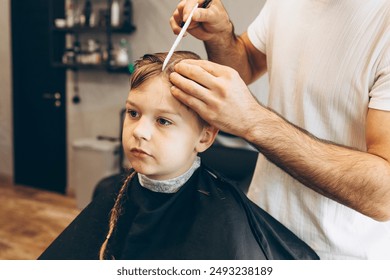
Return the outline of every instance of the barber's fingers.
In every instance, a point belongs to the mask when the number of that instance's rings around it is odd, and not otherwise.
[[[174,84],[178,81],[174,77],[180,76],[185,77],[190,80],[195,82],[198,85],[200,85],[206,88],[210,89],[214,88],[216,83],[217,83],[216,78],[216,77],[210,70],[210,72],[206,70],[199,65],[197,65],[189,63],[180,63],[180,66],[179,64],[175,65],[175,70],[176,71],[171,74],[171,80]],[[184,84],[188,84],[190,83],[186,80]]]
[[[199,2],[196,0],[182,0],[178,5],[172,15],[170,19],[170,22],[171,28],[176,36],[180,32],[182,27],[189,16],[196,3]],[[194,29],[192,28],[198,27],[199,24],[194,20],[193,19],[188,29],[189,30]]]
[[[220,129],[233,134],[242,135],[244,131],[241,125],[248,117],[248,112],[254,112],[258,107],[258,103],[252,95],[237,71],[229,67],[217,64],[209,61],[193,60],[184,60],[175,65],[175,71],[170,75],[170,79],[173,85],[171,91],[174,97],[194,110],[204,119],[209,123]],[[233,107],[235,114],[231,114]]]
[[[202,83],[195,80],[187,76],[180,73],[174,72],[170,75],[170,80],[173,85],[177,88],[178,88],[184,92],[188,95],[190,95],[206,104],[209,103],[210,93],[208,87],[208,83]],[[198,78],[197,80],[202,80]],[[203,82],[205,81],[203,77]],[[188,75],[191,76],[193,75]]]
[[[180,2],[178,6],[171,16],[170,21],[171,28],[176,35],[180,33],[181,29],[181,25],[183,21],[182,19],[183,15],[182,13],[183,11],[183,2]]]
[[[193,0],[182,0],[180,4],[183,4],[182,15],[182,20],[185,22],[187,20],[195,5],[196,4],[200,5],[199,4],[200,2],[204,2],[203,1]]]
[[[236,103],[244,99],[251,103],[255,100],[239,73],[235,70],[233,68],[205,60],[191,60],[187,59],[182,61],[175,65],[175,72],[172,73],[170,77],[173,84],[178,86],[184,91],[198,98],[209,105],[213,104],[218,106],[222,103]],[[204,91],[198,90],[198,87],[203,87],[208,89],[208,94],[204,94]]]
[[[205,60],[192,60],[188,59],[182,61],[175,65],[175,72],[207,88],[212,91],[214,95],[217,94],[223,96],[227,94],[227,86],[241,79],[237,71],[232,68],[212,62]]]
[[[210,22],[214,20],[218,20],[217,16],[218,12],[217,6],[211,6],[208,8],[204,8],[200,5],[198,9],[195,10],[193,15],[192,20],[201,23]]]
[[[204,119],[214,125],[217,118],[215,114],[219,112],[221,105],[227,94],[226,90],[227,82],[226,77],[219,77],[223,75],[220,70],[225,71],[225,67],[208,61],[201,62],[197,60],[184,60],[175,66],[175,72],[171,73],[170,80],[174,86],[171,90],[172,94],[179,100],[194,110]]]
[[[171,94],[181,102],[199,114],[203,119],[207,120],[206,116],[208,105],[196,96],[200,96],[196,94],[195,95],[193,90],[192,89],[192,94],[189,94],[188,91],[184,91],[180,88],[176,86],[171,86]]]
[[[180,61],[179,63],[175,65],[175,71],[176,71],[185,75],[190,75],[194,70],[195,69],[200,68],[204,71],[216,77],[219,77],[229,75],[230,73],[235,71],[235,70],[227,66],[226,66],[206,60],[185,59],[185,60]]]
[[[178,5],[172,15],[170,19],[170,23],[171,27],[175,34],[178,34],[181,30],[182,27],[187,19],[193,8],[197,2],[196,0],[182,0]],[[192,27],[199,25],[195,22],[191,22],[189,28],[194,28]]]
[[[184,89],[180,88],[175,85],[171,87],[171,92],[174,97],[197,113],[201,118],[211,125],[215,126],[217,128],[219,127],[218,120],[218,115],[215,102],[217,101],[211,94],[211,92],[207,89],[198,85],[193,85],[189,87],[183,87]],[[205,99],[210,103],[206,103],[204,97],[208,97]],[[190,82],[194,83],[193,81]]]

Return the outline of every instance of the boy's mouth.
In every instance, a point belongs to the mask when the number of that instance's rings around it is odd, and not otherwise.
[[[141,149],[136,148],[132,148],[130,151],[134,156],[139,157],[151,156],[150,154]]]

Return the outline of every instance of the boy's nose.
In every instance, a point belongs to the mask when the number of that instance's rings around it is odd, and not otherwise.
[[[147,141],[151,139],[152,131],[153,128],[151,123],[147,120],[143,118],[141,118],[137,123],[133,131],[133,134],[136,139],[142,139]]]

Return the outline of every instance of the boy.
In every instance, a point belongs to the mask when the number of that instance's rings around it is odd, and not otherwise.
[[[126,102],[126,115],[123,127],[123,145],[125,153],[131,164],[133,170],[120,187],[114,187],[105,193],[101,193],[50,246],[39,259],[233,259],[318,259],[317,255],[305,244],[278,222],[248,200],[245,195],[234,186],[202,165],[197,154],[204,151],[211,146],[218,131],[206,123],[191,110],[176,100],[170,93],[169,75],[173,70],[174,64],[183,59],[200,59],[196,54],[181,51],[174,53],[167,68],[162,72],[162,65],[167,53],[159,53],[145,56],[136,62],[135,71],[131,79],[131,89]]]

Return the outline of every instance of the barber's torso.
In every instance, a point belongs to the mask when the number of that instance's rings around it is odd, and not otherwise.
[[[390,93],[383,92],[377,84],[380,69],[390,52],[390,4],[386,1],[315,1],[300,0],[296,1],[267,1],[263,11],[248,30],[248,34],[253,44],[267,55],[268,70],[270,87],[268,106],[278,112],[286,119],[320,138],[361,150],[366,151],[365,132],[366,113],[369,107],[384,110],[390,110]],[[328,259],[367,258],[379,258],[390,259],[390,223],[379,223],[351,209],[322,196],[304,186],[260,155],[248,196],[284,224],[316,250],[320,257]],[[385,101],[381,102],[381,96],[386,96]]]

